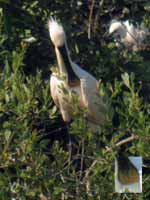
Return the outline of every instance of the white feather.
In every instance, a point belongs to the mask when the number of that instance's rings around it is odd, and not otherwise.
[[[127,47],[133,47],[133,48],[141,45],[146,37],[147,33],[147,30],[141,26],[142,27],[138,26],[136,27],[127,20],[123,22],[115,20],[112,20],[110,24],[109,30],[109,34],[111,34],[115,32],[120,36],[120,41]]]
[[[54,45],[54,46],[59,47],[63,46],[65,42],[65,38],[66,38],[64,30],[61,24],[58,23],[57,20],[56,20],[52,18],[48,21],[48,26],[50,37]]]
[[[111,34],[121,27],[121,23],[120,22],[116,20],[112,20],[109,27],[109,34]]]

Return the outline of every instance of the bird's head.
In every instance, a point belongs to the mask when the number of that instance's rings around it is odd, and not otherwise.
[[[127,32],[125,28],[124,23],[123,25],[120,21],[114,20],[112,20],[110,24],[109,31],[110,36],[112,33],[114,36],[122,38],[125,37]]]
[[[48,22],[48,26],[50,37],[55,47],[60,47],[64,45],[66,38],[64,30],[62,25],[59,23],[58,22],[56,19],[52,18],[50,18]]]
[[[122,27],[122,26],[121,22],[116,20],[112,20],[110,23],[109,30],[109,34],[112,34],[113,33]]]

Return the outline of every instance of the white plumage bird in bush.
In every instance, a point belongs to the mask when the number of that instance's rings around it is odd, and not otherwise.
[[[51,76],[50,82],[51,94],[54,101],[56,105],[60,110],[62,117],[65,122],[70,122],[72,118],[72,114],[74,111],[75,107],[74,103],[72,99],[72,94],[76,94],[78,98],[79,102],[79,106],[87,111],[86,119],[90,122],[97,125],[104,125],[107,120],[107,108],[99,93],[98,82],[94,76],[82,69],[77,64],[73,62],[70,56],[65,33],[63,26],[52,18],[48,21],[48,26],[51,40],[54,46],[57,59],[58,67],[58,73],[53,72]]]
[[[106,102],[105,103],[103,99],[99,92],[98,82],[94,76],[84,70],[79,66],[75,63],[71,59],[67,43],[66,36],[63,26],[57,21],[52,18],[48,21],[48,26],[51,40],[54,46],[57,59],[58,67],[58,71],[52,73],[51,75],[50,84],[51,94],[54,101],[56,105],[60,110],[63,120],[67,123],[71,122],[72,118],[72,114],[76,108],[73,101],[72,94],[76,94],[78,98],[78,102],[80,107],[86,110],[86,119],[88,120],[90,128],[93,130],[93,127],[96,128],[95,125],[99,127],[100,126],[106,124],[108,121],[108,112],[110,112],[110,108]],[[94,132],[97,130],[95,128]]]
[[[137,27],[135,26],[131,23],[128,20],[123,22],[116,20],[112,20],[110,24],[109,30],[109,34],[114,34],[116,37],[116,39],[119,39],[122,44],[126,47],[132,49],[141,47],[144,43],[144,41],[146,38],[148,34],[148,30],[141,25],[141,26],[138,25]]]

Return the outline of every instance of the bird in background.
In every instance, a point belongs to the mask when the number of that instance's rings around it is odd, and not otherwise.
[[[104,102],[102,97],[99,93],[98,82],[95,77],[86,71],[82,69],[79,65],[72,61],[68,48],[66,35],[63,26],[55,19],[51,18],[48,22],[48,27],[51,40],[54,46],[57,59],[58,67],[58,72],[52,72],[50,80],[50,85],[51,95],[56,105],[59,109],[61,113],[63,120],[67,123],[71,122],[72,118],[72,114],[74,111],[74,103],[72,100],[72,94],[76,94],[79,100],[79,106],[86,109],[87,113],[86,117],[89,123],[91,123],[96,126],[103,125],[108,121],[107,117],[108,109],[105,102]]]
[[[52,72],[50,80],[50,85],[51,95],[56,105],[59,109],[61,113],[63,120],[67,123],[72,122],[72,113],[75,107],[72,100],[72,93],[76,93],[79,99],[79,107],[87,109],[86,117],[90,127],[94,125],[94,129],[92,128],[93,131],[96,132],[96,127],[99,127],[108,123],[108,112],[110,112],[110,107],[104,102],[102,97],[99,93],[98,82],[95,77],[91,75],[91,74],[84,70],[71,59],[67,43],[66,35],[63,27],[56,19],[51,18],[48,22],[48,27],[51,40],[54,46],[57,59],[58,67],[58,72]],[[125,161],[124,166],[126,166],[127,160],[126,158]],[[123,172],[124,174],[124,167]]]
[[[109,29],[109,34],[113,34],[114,35],[116,40],[117,40],[116,44],[118,47],[120,42],[122,44],[129,49],[136,50],[138,48],[142,47],[145,43],[145,41],[147,37],[149,34],[149,32],[147,28],[145,28],[143,24],[139,25],[136,26],[129,22],[129,20],[124,21],[120,21],[115,19],[113,19],[110,24]]]

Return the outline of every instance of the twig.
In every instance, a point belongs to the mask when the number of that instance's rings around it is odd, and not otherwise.
[[[83,183],[85,181],[86,182],[88,177],[90,173],[93,169],[97,163],[98,162],[97,158],[96,160],[94,160],[92,164],[86,172],[86,173],[83,179]]]
[[[83,182],[85,183],[86,187],[86,191],[88,195],[89,196],[93,197],[92,196],[90,185],[90,181],[88,179],[90,173],[93,169],[97,163],[98,161],[99,160],[94,160],[92,164],[88,170],[86,172],[85,177],[84,175]]]
[[[92,0],[92,4],[90,10],[89,18],[88,31],[88,39],[92,38],[91,37],[91,30],[92,18],[93,12],[95,1],[96,0]]]
[[[88,195],[88,196],[92,197],[93,196],[91,192],[90,183],[88,179],[86,182],[86,192]]]
[[[139,138],[139,136],[137,135],[132,134],[131,136],[127,138],[122,140],[115,144],[114,148],[112,148],[106,147],[106,152],[114,151],[113,150],[113,149],[121,146],[125,144],[134,140],[138,140]]]
[[[117,142],[115,146],[118,147],[123,145],[124,144],[129,142],[133,140],[138,140],[139,138],[139,136],[137,135],[131,134],[133,135],[121,141],[118,142],[118,144]]]
[[[150,180],[150,176],[147,176],[143,181],[143,185],[145,182],[149,182]]]
[[[40,133],[44,135],[41,135],[42,137],[51,135],[55,133],[57,133],[63,130],[64,130],[68,131],[67,126],[62,127],[58,128],[46,133],[47,134],[43,133],[44,131],[43,132],[44,128]]]
[[[94,22],[94,27],[93,30],[95,34],[96,30],[98,24],[98,20],[103,6],[104,2],[104,0],[101,0],[98,7],[99,8],[96,14]]]
[[[129,129],[117,128],[113,128],[114,131],[116,131],[120,132],[118,131],[123,132],[128,132],[133,133],[131,134],[137,137],[139,137],[139,139],[143,139],[143,138],[147,140],[150,140],[150,136],[136,135],[136,133],[131,130],[133,129]]]
[[[72,143],[71,138],[69,133],[69,151],[68,164],[68,172],[69,174],[70,165],[71,165],[72,151]],[[69,129],[69,127],[67,126],[68,131]]]
[[[83,168],[84,156],[84,139],[82,139],[82,148],[81,157],[81,161],[80,174],[80,181],[82,177]]]

